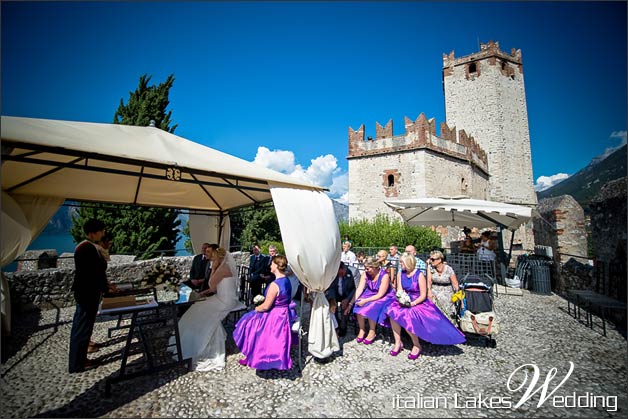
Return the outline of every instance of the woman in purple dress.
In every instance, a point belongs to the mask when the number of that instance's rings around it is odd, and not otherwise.
[[[365,270],[360,279],[355,295],[355,306],[353,310],[357,317],[359,327],[359,331],[356,341],[367,345],[372,344],[376,336],[376,325],[379,324],[386,327],[390,327],[388,320],[385,313],[388,306],[395,298],[394,293],[390,285],[390,279],[388,274],[381,266],[377,258],[372,257],[368,257],[364,264]],[[365,318],[368,319],[370,329],[368,334],[365,338]]]
[[[233,336],[236,344],[245,357],[238,363],[260,370],[276,369],[285,370],[293,368],[290,356],[290,349],[292,341],[291,324],[296,318],[296,312],[291,301],[292,288],[290,281],[285,275],[287,260],[285,256],[273,256],[271,264],[271,271],[277,278],[266,287],[264,302],[256,307],[254,311],[246,313],[236,324]]]
[[[400,258],[400,270],[397,282],[397,292],[405,291],[409,297],[409,306],[402,306],[397,299],[389,306],[386,313],[389,318],[393,331],[395,345],[389,354],[396,357],[402,349],[401,328],[405,329],[412,339],[413,347],[407,359],[417,359],[421,351],[420,338],[431,343],[448,345],[464,343],[465,337],[449,320],[427,297],[427,286],[425,277],[420,270],[416,269],[416,260],[414,256],[404,253]]]

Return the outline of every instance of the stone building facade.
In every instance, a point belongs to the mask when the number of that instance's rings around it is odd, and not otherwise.
[[[535,206],[537,201],[533,186],[530,144],[521,51],[513,49],[510,55],[501,51],[498,42],[482,44],[479,52],[456,59],[453,52],[443,56],[443,81],[446,109],[446,121],[440,124],[440,134],[436,133],[435,119],[427,119],[423,113],[414,121],[406,117],[404,135],[394,135],[392,119],[384,126],[376,123],[375,138],[366,135],[363,124],[356,131],[350,127],[348,131],[349,219],[371,219],[379,213],[391,216],[395,214],[384,204],[385,200],[425,197],[450,197],[461,196],[531,206]],[[533,225],[529,223],[516,231],[517,243],[526,249],[534,249]],[[443,245],[447,247],[448,239],[443,238]]]
[[[422,113],[416,121],[406,118],[405,135],[392,136],[392,120],[383,127],[377,124],[377,137],[373,140],[365,140],[364,125],[355,131],[349,127],[349,218],[372,218],[379,213],[388,214],[392,211],[383,203],[387,199],[400,199],[421,196],[466,195],[480,199],[488,199],[488,171],[486,154],[470,136],[463,130],[456,132],[443,123],[440,137],[436,135],[434,119],[428,120]]]

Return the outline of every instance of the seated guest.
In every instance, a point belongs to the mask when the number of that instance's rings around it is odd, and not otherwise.
[[[348,317],[351,311],[351,302],[355,294],[355,279],[351,270],[342,262],[340,262],[338,272],[336,277],[329,287],[324,293],[330,304],[330,312],[338,325],[338,335],[343,337],[346,333]],[[340,304],[340,310],[338,310],[338,304]]]
[[[437,305],[446,316],[453,322],[455,318],[455,308],[451,300],[454,293],[458,291],[459,287],[457,277],[452,267],[443,261],[443,254],[439,251],[431,251],[429,261],[430,266],[427,276],[427,294],[429,299]]]
[[[395,343],[394,347],[389,354],[396,357],[402,349],[401,328],[405,329],[413,341],[413,347],[407,359],[418,359],[421,349],[419,338],[434,344],[442,344],[446,345],[459,344],[465,342],[465,337],[457,328],[453,326],[443,314],[427,297],[427,282],[421,271],[416,268],[416,261],[414,256],[404,253],[400,258],[400,271],[398,276],[396,292],[403,290],[408,294],[410,301],[408,306],[401,306],[396,298],[387,308],[386,314],[389,318],[392,327]]]
[[[268,259],[266,255],[262,254],[259,245],[255,244],[252,249],[252,255],[250,256],[249,269],[249,275],[251,294],[253,298],[257,295],[261,295],[263,285],[265,281],[263,276],[266,271],[268,263]]]
[[[415,246],[411,245],[407,245],[405,249],[405,252],[410,254],[415,257],[416,261],[416,265],[417,267],[423,274],[425,277],[427,274],[427,266],[426,262],[419,258],[416,254],[416,250]]]
[[[276,369],[285,370],[293,368],[290,356],[290,349],[292,341],[291,323],[296,319],[295,305],[291,301],[292,288],[290,281],[285,275],[287,264],[286,256],[276,256],[272,259],[271,270],[276,279],[266,287],[264,301],[252,311],[243,315],[236,325],[233,335],[236,344],[245,357],[238,362],[243,365],[260,370]]]
[[[350,250],[352,245],[350,241],[345,241],[342,245],[341,261],[348,265],[352,266],[357,263],[357,258],[355,254]]]
[[[182,354],[183,358],[191,358],[196,371],[205,371],[224,368],[226,351],[225,346],[226,332],[221,322],[232,310],[245,307],[238,300],[237,290],[239,285],[235,260],[224,248],[219,248],[212,252],[212,259],[213,267],[207,290],[200,293],[211,296],[204,300],[193,304],[181,317],[178,324]],[[169,342],[171,349],[175,343],[175,339],[173,335]]]
[[[395,298],[394,292],[390,286],[390,278],[386,271],[380,268],[380,264],[376,258],[368,256],[364,264],[365,270],[360,279],[355,295],[355,304],[353,311],[357,317],[359,327],[359,331],[356,341],[367,345],[372,344],[376,336],[376,324],[389,327],[385,312],[387,307]],[[365,338],[365,319],[368,319],[370,329],[368,334]]]

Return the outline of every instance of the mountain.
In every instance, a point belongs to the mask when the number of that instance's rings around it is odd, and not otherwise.
[[[339,202],[333,199],[332,198],[332,202],[335,215],[338,222],[348,222],[349,218],[348,212],[348,205]]]
[[[600,190],[603,185],[610,181],[627,176],[627,146],[624,145],[605,158],[595,157],[589,165],[563,181],[543,191],[537,193],[537,198],[540,200],[544,198],[560,196],[567,194],[573,196],[580,205],[586,210],[590,201]]]
[[[66,201],[65,204],[61,206],[50,220],[44,229],[41,234],[53,234],[68,233],[72,226],[72,218],[73,214],[77,211],[77,208],[71,205],[77,204],[71,201]]]

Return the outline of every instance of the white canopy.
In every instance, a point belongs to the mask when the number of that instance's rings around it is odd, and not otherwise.
[[[212,232],[191,231],[193,244],[196,249],[202,241],[223,242],[226,237],[218,233],[226,224],[224,218],[229,210],[272,200],[269,184],[299,189],[322,190],[318,187],[172,134],[157,128],[2,116],[1,120],[3,204],[13,198],[19,205],[3,205],[2,221],[3,226],[22,225],[23,238],[13,234],[18,228],[2,228],[2,266],[10,262],[22,253],[65,199],[197,210],[217,215],[216,220],[206,220],[205,224],[212,226]],[[21,206],[23,213],[48,214],[48,218],[27,216],[28,224],[15,222],[25,218],[15,210]]]
[[[269,182],[283,186],[300,189],[321,190],[321,188],[202,145],[154,127],[142,127],[112,124],[64,121],[1,116],[2,165],[2,190],[12,195],[27,195],[53,197],[81,201],[92,201],[169,207],[210,211],[223,211],[256,203],[271,201]]]
[[[385,202],[388,206],[401,215],[405,222],[411,225],[432,226],[465,226],[483,228],[499,226],[513,230],[517,229],[520,225],[530,220],[532,215],[532,209],[528,207],[483,200],[460,198],[447,199],[443,198],[418,198]]]

